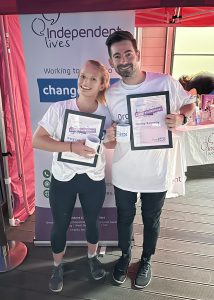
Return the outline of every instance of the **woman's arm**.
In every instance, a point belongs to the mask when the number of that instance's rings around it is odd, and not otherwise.
[[[84,145],[84,140],[80,141],[72,142],[64,142],[58,141],[53,139],[49,134],[43,127],[39,126],[36,130],[33,136],[33,143],[32,141],[33,148],[51,152],[72,152],[85,157],[91,157],[91,155],[95,155],[95,150]]]
[[[70,152],[72,147],[72,144],[69,142],[64,142],[58,141],[53,139],[49,134],[43,127],[39,126],[36,130],[33,136],[32,144],[34,148],[46,151],[53,152]]]

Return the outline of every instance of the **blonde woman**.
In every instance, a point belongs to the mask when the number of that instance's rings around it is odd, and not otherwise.
[[[54,266],[52,275],[50,279],[49,288],[54,292],[60,292],[63,287],[63,268],[62,261],[66,244],[66,235],[70,222],[76,199],[78,193],[86,226],[86,238],[88,246],[88,260],[92,277],[96,280],[102,279],[106,273],[97,257],[98,237],[98,217],[104,201],[106,189],[105,185],[104,174],[105,158],[103,153],[98,156],[96,167],[74,164],[56,160],[59,152],[72,152],[87,158],[95,155],[95,150],[86,146],[82,140],[78,140],[75,142],[64,142],[60,141],[65,113],[66,109],[105,116],[105,124],[104,129],[108,128],[111,124],[111,119],[110,114],[105,104],[105,91],[109,85],[109,75],[106,67],[97,61],[92,60],[88,60],[82,67],[79,74],[78,83],[78,97],[74,99],[58,102],[51,105],[43,117],[33,137],[33,147],[42,150],[53,152],[52,173],[49,198],[53,219],[53,224],[51,234],[51,244],[53,255]]]

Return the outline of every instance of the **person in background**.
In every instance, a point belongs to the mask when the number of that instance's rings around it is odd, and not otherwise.
[[[77,195],[78,193],[86,226],[86,237],[88,245],[88,261],[92,277],[96,280],[102,279],[106,273],[97,257],[98,237],[98,217],[104,202],[106,190],[104,177],[105,159],[104,153],[101,153],[98,158],[96,167],[87,166],[58,161],[57,158],[59,152],[72,152],[83,157],[88,158],[95,155],[95,150],[85,145],[83,140],[79,140],[77,132],[75,136],[77,142],[64,142],[60,141],[62,132],[64,117],[66,109],[105,116],[105,129],[111,126],[112,121],[109,111],[105,104],[105,91],[109,85],[109,74],[105,66],[97,61],[92,60],[88,60],[82,67],[79,74],[78,83],[78,98],[59,102],[52,104],[39,123],[33,137],[33,147],[37,149],[53,152],[52,170],[52,174],[49,197],[50,205],[53,218],[53,222],[51,234],[51,245],[52,249],[54,266],[52,275],[49,284],[49,288],[54,292],[60,292],[63,287],[63,266],[62,261],[65,253],[66,241],[66,235],[71,219]]]
[[[136,208],[137,194],[140,192],[142,219],[144,227],[143,238],[143,249],[137,273],[134,282],[134,286],[140,289],[145,287],[150,283],[152,275],[151,266],[151,257],[155,252],[157,242],[160,228],[160,217],[166,194],[167,188],[167,177],[168,149],[157,149],[132,151],[129,143],[120,143],[116,142],[116,147],[114,153],[112,169],[112,181],[114,186],[117,212],[118,244],[122,252],[121,256],[115,265],[113,272],[113,279],[115,283],[121,284],[126,280],[128,269],[131,259],[131,248],[133,229],[133,222],[136,212]],[[128,113],[126,96],[132,94],[138,94],[165,91],[169,91],[171,113],[167,115],[165,121],[169,131],[183,124],[187,117],[191,115],[194,109],[194,103],[195,99],[188,94],[178,82],[168,75],[141,71],[140,66],[140,53],[137,47],[136,41],[131,33],[127,31],[116,31],[109,36],[106,41],[109,55],[109,62],[112,68],[121,76],[121,80],[110,86],[106,93],[107,104],[114,122],[118,123],[122,120],[128,121]],[[107,137],[109,141],[115,141],[115,123],[107,131]]]
[[[213,73],[205,72],[200,72],[198,73],[190,76],[188,75],[182,75],[179,79],[179,81],[185,90],[190,92],[193,95],[210,94],[214,94],[214,75]]]

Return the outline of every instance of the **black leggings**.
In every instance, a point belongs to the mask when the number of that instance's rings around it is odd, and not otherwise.
[[[104,202],[106,190],[105,180],[95,181],[89,178],[87,174],[77,174],[69,181],[58,181],[52,176],[51,180],[49,197],[50,205],[52,213],[53,220],[53,224],[51,232],[51,245],[53,253],[59,253],[63,251],[65,247],[66,243],[66,235],[71,219],[73,210],[75,205],[77,195],[78,193],[81,205],[86,226],[86,238],[88,243],[95,244],[98,242],[98,217]]]

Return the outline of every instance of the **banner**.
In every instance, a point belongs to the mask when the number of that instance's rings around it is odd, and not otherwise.
[[[109,34],[117,30],[127,30],[134,33],[134,22],[135,16],[134,11],[117,11],[113,12],[102,12],[59,14],[23,15],[20,18],[29,89],[32,126],[34,132],[37,124],[49,107],[50,103],[77,97],[77,79],[79,70],[81,66],[86,60],[91,59],[97,60],[106,65],[111,77],[111,83],[117,80],[118,76],[108,63],[108,54],[105,42]],[[52,154],[41,150],[35,150],[35,165],[36,219],[36,231],[35,241],[38,243],[49,243],[52,220],[48,199],[51,173]],[[116,244],[117,240],[116,219],[116,210],[114,202],[114,194],[111,182],[111,168],[112,150],[107,150],[106,180],[107,188],[107,192],[105,201],[100,218],[100,244],[105,245],[111,245]],[[77,201],[74,211],[68,234],[68,242],[79,244],[85,243],[85,226],[79,201]]]

